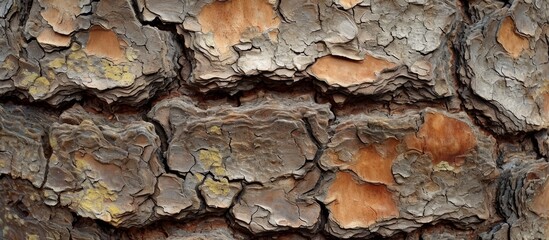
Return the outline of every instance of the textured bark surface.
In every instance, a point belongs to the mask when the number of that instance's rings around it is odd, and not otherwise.
[[[0,119],[0,239],[340,239],[549,239],[549,1],[540,0],[407,1],[331,0],[33,0],[0,0]]]

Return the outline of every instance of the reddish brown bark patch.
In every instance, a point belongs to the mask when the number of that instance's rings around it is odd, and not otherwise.
[[[470,126],[459,120],[451,118],[439,113],[426,113],[425,120],[418,133],[414,136],[408,136],[405,141],[408,148],[417,150],[429,154],[432,158],[433,164],[437,164],[444,161],[453,166],[462,166],[464,159],[464,155],[474,149],[476,145],[476,139]]]
[[[252,33],[248,36],[258,36],[269,30],[279,28],[280,20],[274,11],[272,5],[266,0],[231,0],[227,1],[216,1],[204,7],[197,17],[204,33],[212,32],[214,36],[214,41],[218,50],[222,55],[230,51],[230,47],[240,42],[243,33]]]
[[[336,56],[329,55],[320,58],[311,66],[310,71],[315,77],[326,82],[331,85],[339,85],[345,87],[365,83],[373,82],[377,80],[377,75],[382,71],[396,66],[397,65],[386,60],[372,57],[367,55],[364,60],[354,60]]]
[[[347,228],[367,227],[377,222],[399,216],[399,212],[390,192],[385,185],[377,185],[369,183],[360,183],[353,179],[351,173],[342,172],[338,172],[334,181],[328,190],[328,195],[326,201],[330,203],[327,206],[330,212],[330,218],[336,222],[343,228]]]
[[[528,39],[518,34],[516,31],[514,22],[511,17],[507,17],[502,21],[497,34],[497,40],[510,55],[514,58],[518,58],[524,49],[528,49],[529,45]]]
[[[400,142],[397,140],[392,138],[378,144],[371,144],[366,147],[360,148],[355,155],[352,162],[344,162],[340,160],[337,154],[333,153],[328,153],[333,164],[343,170],[345,169],[349,169],[356,173],[357,176],[364,181],[372,183],[380,183],[388,185],[395,183],[392,173],[392,164],[397,155],[397,146]]]
[[[102,28],[98,26],[95,26],[90,29],[89,34],[88,41],[84,50],[88,55],[94,55],[100,57],[105,57],[118,61],[124,59],[124,53],[121,47],[120,41],[116,33],[111,30]]]

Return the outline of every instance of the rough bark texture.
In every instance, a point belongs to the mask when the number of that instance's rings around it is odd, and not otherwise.
[[[545,0],[448,0],[444,1],[426,0],[161,0],[0,0],[0,119],[0,239],[322,239],[345,238],[376,239],[549,239],[549,2]]]

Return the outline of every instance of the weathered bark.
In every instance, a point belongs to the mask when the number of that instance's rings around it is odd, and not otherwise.
[[[405,239],[549,239],[549,180],[549,2],[542,0],[407,1],[331,0],[33,0],[0,0],[0,116],[0,239],[329,239],[334,238]]]

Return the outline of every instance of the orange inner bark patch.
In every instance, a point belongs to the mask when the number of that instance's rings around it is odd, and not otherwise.
[[[67,35],[73,32],[76,28],[76,23],[75,18],[80,12],[80,8],[78,5],[78,1],[54,0],[43,0],[42,2],[46,7],[41,13],[42,17],[52,26],[53,30],[59,33]]]
[[[447,162],[453,166],[462,166],[464,159],[463,155],[474,149],[476,145],[476,139],[470,127],[465,123],[456,119],[451,118],[439,113],[428,113],[425,117],[425,121],[416,136],[408,136],[405,141],[407,146],[411,149],[415,149],[431,155],[433,163],[435,165],[443,161]]]
[[[336,56],[329,55],[320,58],[312,65],[310,70],[313,76],[325,81],[329,84],[335,84],[346,87],[349,86],[369,82],[373,82],[377,79],[377,75],[383,70],[395,67],[396,64],[385,60],[366,55],[364,60],[358,61]]]
[[[389,139],[381,144],[373,144],[367,147],[360,149],[356,156],[356,164],[350,167],[350,169],[357,173],[358,176],[364,180],[370,182],[376,182],[386,184],[393,184],[394,180],[391,169],[393,160],[397,157],[397,146],[399,141],[395,139]]]
[[[124,58],[124,54],[121,46],[120,41],[116,34],[111,30],[102,28],[98,26],[95,26],[90,29],[89,34],[88,40],[86,46],[84,50],[88,55],[93,55],[101,57],[105,57],[109,58],[113,60],[120,60]]]
[[[533,201],[531,207],[534,212],[543,217],[549,217],[549,185],[547,181],[546,181],[543,187],[539,193],[537,195]]]
[[[339,4],[345,9],[349,9],[353,7],[362,2],[362,0],[339,0]]]
[[[331,217],[334,220],[343,228],[367,227],[379,221],[399,216],[398,209],[390,193],[385,185],[377,185],[369,183],[359,183],[355,181],[350,173],[342,172],[338,172],[334,181],[328,190],[327,202],[331,202],[327,206],[330,211]]]
[[[61,47],[68,47],[70,44],[71,38],[68,36],[63,35],[55,32],[51,29],[50,28],[46,28],[41,32],[37,38],[37,41],[42,44],[44,44]]]
[[[198,16],[198,20],[204,33],[212,32],[214,36],[214,41],[218,50],[222,55],[230,51],[230,47],[240,42],[240,39],[243,33],[250,30],[255,32],[255,37],[270,29],[279,28],[280,20],[274,11],[272,5],[266,0],[230,0],[228,1],[216,1],[204,7]]]
[[[397,156],[397,146],[400,142],[398,140],[391,138],[380,144],[372,144],[366,147],[360,148],[356,154],[355,154],[353,162],[346,163],[340,160],[337,154],[330,154],[333,164],[340,166],[340,169],[349,169],[356,173],[358,177],[365,181],[373,183],[380,183],[388,185],[394,183],[394,179],[392,173],[392,162]]]
[[[518,58],[524,49],[528,48],[529,44],[528,39],[518,34],[516,31],[514,22],[511,17],[506,17],[502,22],[498,31],[497,38],[498,41],[509,54],[514,58]]]

